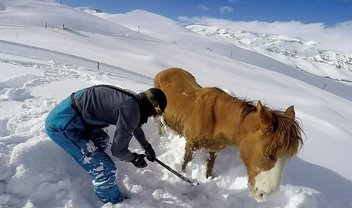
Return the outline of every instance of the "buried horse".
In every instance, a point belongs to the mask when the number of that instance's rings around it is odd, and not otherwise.
[[[262,105],[260,101],[255,106],[250,102],[236,98],[217,88],[204,88],[199,85],[193,75],[183,69],[177,68],[170,68],[158,73],[154,79],[154,83],[155,87],[162,89],[167,97],[168,103],[163,117],[167,125],[181,135],[186,138],[184,161],[182,165],[182,170],[184,171],[189,161],[191,161],[196,150],[204,150],[210,153],[207,162],[207,166],[206,177],[212,176],[212,171],[216,157],[218,152],[229,146],[237,146],[240,151],[240,156],[247,169],[249,186],[252,196],[258,201],[264,201],[270,195],[279,189],[283,173],[289,159],[295,155],[303,144],[301,133],[302,130],[295,118],[295,113],[293,105],[289,107],[284,111],[274,111]]]

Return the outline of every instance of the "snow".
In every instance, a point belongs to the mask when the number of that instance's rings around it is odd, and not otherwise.
[[[348,161],[352,156],[352,139],[351,118],[352,86],[290,67],[284,63],[253,51],[249,51],[218,39],[199,35],[185,29],[165,17],[139,10],[123,14],[88,13],[50,1],[18,0],[10,1],[0,1],[0,207],[100,207],[104,208],[127,207],[252,207],[276,207],[295,208],[302,207],[345,208],[352,207],[352,168]],[[131,164],[113,159],[118,169],[118,182],[122,190],[130,199],[115,205],[101,203],[93,192],[90,176],[48,138],[44,130],[44,121],[50,110],[73,91],[96,84],[112,84],[138,92],[152,86],[154,75],[165,68],[174,66],[181,67],[191,72],[202,86],[217,86],[238,97],[261,101],[274,109],[285,109],[291,105],[295,106],[296,114],[303,126],[305,135],[304,146],[298,156],[289,161],[280,191],[261,204],[249,196],[246,169],[239,157],[238,149],[228,148],[219,154],[214,169],[215,179],[205,179],[205,168],[206,154],[198,151],[193,161],[187,166],[185,176],[201,183],[191,191],[189,185],[156,163],[150,163],[145,169],[137,169]],[[185,140],[169,129],[164,129],[165,134],[161,136],[155,122],[151,118],[143,128],[159,159],[177,171],[181,171]],[[130,147],[132,151],[141,152],[139,145],[133,140]],[[42,19],[48,18],[51,26],[47,30],[42,23]],[[70,30],[61,30],[62,19]],[[111,136],[115,130],[112,125],[108,130]],[[140,34],[135,28],[140,25]]]
[[[322,44],[316,43],[312,41],[304,41],[304,40],[281,35],[264,34],[260,34],[249,32],[237,31],[233,29],[214,26],[196,25],[188,25],[187,28],[196,33],[209,36],[213,36],[229,42],[237,46],[261,53],[287,64],[298,69],[310,72],[319,76],[326,76],[334,79],[352,82],[352,55],[348,54],[340,53],[333,51],[327,51]]]

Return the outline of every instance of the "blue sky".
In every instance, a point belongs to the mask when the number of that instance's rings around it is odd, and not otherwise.
[[[284,21],[282,22],[293,21],[299,21],[303,23],[324,23],[329,26],[333,26],[339,22],[352,21],[352,0],[61,0],[62,3],[73,7],[88,6],[93,6],[102,10],[108,13],[123,13],[137,9],[142,9],[165,16],[172,19],[175,19],[180,16],[194,17],[195,16],[205,16],[232,20],[237,21],[252,21],[256,20],[265,22]]]

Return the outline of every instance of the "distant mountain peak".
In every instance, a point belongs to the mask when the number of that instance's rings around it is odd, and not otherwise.
[[[202,25],[188,25],[186,28],[196,33],[224,40],[234,45],[266,55],[294,67],[320,75],[327,76],[333,79],[352,81],[352,54],[344,54],[336,52],[337,51],[328,50],[320,43],[313,41],[307,41],[300,38],[294,38],[283,35],[263,34],[245,31],[240,31],[222,27]],[[341,77],[336,77],[334,70],[342,71],[347,76]]]
[[[102,10],[99,9],[95,7],[89,6],[85,6],[87,7],[80,7],[76,8],[78,9],[85,12],[90,13],[103,13]]]

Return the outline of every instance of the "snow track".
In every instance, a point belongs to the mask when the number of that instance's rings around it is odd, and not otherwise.
[[[56,194],[61,192],[55,186],[56,181],[47,181],[46,177],[29,178],[33,173],[41,175],[43,171],[50,175],[54,173],[51,165],[52,161],[56,161],[55,155],[61,155],[60,151],[52,142],[48,140],[44,132],[44,122],[48,112],[60,101],[50,96],[44,97],[35,95],[36,90],[42,90],[52,83],[63,82],[68,82],[85,81],[87,86],[102,83],[102,80],[117,79],[147,85],[151,85],[152,79],[148,77],[116,67],[99,62],[100,70],[97,69],[97,62],[76,56],[34,47],[4,41],[0,41],[0,65],[2,73],[0,80],[0,108],[5,107],[12,110],[0,111],[0,207],[21,207],[26,205],[23,202],[23,183],[27,183],[28,195],[38,194],[41,198],[44,193],[38,189],[38,193],[29,193],[39,185],[44,185],[49,192]],[[45,155],[47,151],[53,153],[44,160],[40,155]],[[71,182],[64,180],[62,186],[72,186]],[[11,75],[7,75],[6,70],[11,70]],[[47,205],[47,207],[62,205],[56,204]],[[41,161],[42,165],[35,164],[37,161]],[[61,168],[65,168],[65,164],[61,163]],[[33,169],[24,166],[33,165]],[[63,160],[71,160],[65,156]],[[47,149],[52,147],[52,151]],[[31,201],[26,204],[30,205]]]
[[[0,40],[0,53],[10,54],[17,55],[41,61],[49,61],[48,65],[43,65],[39,63],[33,62],[25,62],[17,61],[13,60],[13,64],[25,66],[32,66],[48,68],[61,68],[63,65],[69,68],[73,71],[76,69],[95,72],[101,72],[106,75],[113,76],[130,80],[137,82],[152,85],[152,78],[118,67],[103,63],[99,63],[99,71],[98,69],[98,61],[92,60],[77,56],[41,48]],[[10,62],[12,60],[0,59],[0,63],[3,62]],[[55,57],[55,60],[48,60],[48,57]],[[30,56],[27,54],[31,54]]]

